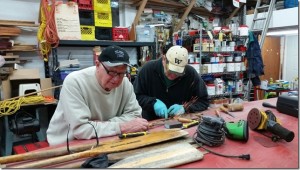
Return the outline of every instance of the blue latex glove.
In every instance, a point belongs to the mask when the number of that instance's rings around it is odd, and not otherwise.
[[[183,105],[173,104],[175,105],[170,106],[170,108],[168,110],[168,114],[171,116],[180,115],[185,113],[185,109],[184,109]]]
[[[156,98],[156,103],[154,105],[154,109],[155,113],[158,117],[167,118],[168,116],[167,112],[167,108],[166,106],[161,100],[157,99]]]

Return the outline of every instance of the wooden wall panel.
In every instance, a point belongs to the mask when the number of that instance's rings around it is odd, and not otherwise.
[[[265,41],[262,50],[262,56],[265,67],[264,66],[264,71],[265,75],[261,76],[260,77],[261,81],[266,80],[270,81],[270,78],[273,78],[274,81],[280,79],[279,77],[280,67],[280,37],[271,37],[267,36],[265,39]],[[259,99],[263,99],[263,93],[261,92],[259,96]]]

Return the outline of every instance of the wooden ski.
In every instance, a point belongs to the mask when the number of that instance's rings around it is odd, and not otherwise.
[[[173,144],[168,146],[152,150],[141,153],[127,157],[124,159],[116,163],[109,167],[110,168],[170,168],[184,164],[200,160],[203,158],[203,153],[198,150],[191,145],[187,143],[176,143],[178,144]]]
[[[113,141],[109,143],[107,142],[100,146],[93,149],[81,152],[63,156],[56,157],[24,164],[9,167],[12,168],[38,168],[65,162],[76,159],[96,156],[103,153],[111,153],[123,151],[142,147],[157,143],[158,143],[174,139],[186,136],[188,135],[188,132],[178,129],[168,129],[164,130],[155,132],[149,132],[151,133],[143,136],[142,136],[131,138],[121,139]]]

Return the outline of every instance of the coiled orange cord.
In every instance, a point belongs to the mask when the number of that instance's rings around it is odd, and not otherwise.
[[[56,48],[58,46],[59,42],[59,38],[57,32],[55,21],[55,0],[51,0],[51,4],[49,5],[47,0],[41,0],[41,23],[37,36],[38,38],[40,51],[44,59],[44,60],[48,61],[48,56],[50,52],[51,48],[51,47]]]

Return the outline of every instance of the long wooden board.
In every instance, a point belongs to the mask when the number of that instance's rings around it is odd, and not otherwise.
[[[126,158],[116,163],[109,167],[110,168],[169,168],[188,163],[203,159],[203,153],[198,150],[191,145],[187,143],[179,143],[177,144],[173,144],[173,145],[157,149],[142,153],[134,155]]]
[[[26,26],[33,27],[37,27],[40,26],[34,23],[36,22],[32,21],[27,21],[11,20],[0,20],[0,25],[13,26]]]
[[[166,147],[174,144],[183,143],[194,143],[193,139],[190,137],[185,137],[183,138],[175,139],[173,140],[160,143],[149,146],[147,146],[140,148],[130,150],[119,152],[111,153],[107,155],[110,162],[116,162],[131,156],[142,153]],[[46,168],[80,168],[83,163],[84,163],[86,159],[84,159],[82,160],[72,161],[65,163],[62,164],[64,165],[52,166]],[[197,145],[193,147],[200,147]]]
[[[36,168],[43,167],[60,163],[65,162],[76,159],[83,158],[91,157],[104,153],[110,153],[123,151],[142,147],[174,139],[186,136],[188,135],[188,132],[178,129],[168,129],[164,130],[155,132],[151,132],[151,133],[146,135],[133,138],[121,139],[114,141],[110,143],[106,143],[100,146],[93,149],[73,154],[62,156],[57,157],[39,161],[35,161],[31,163],[22,164],[20,165],[10,167],[12,168]]]

